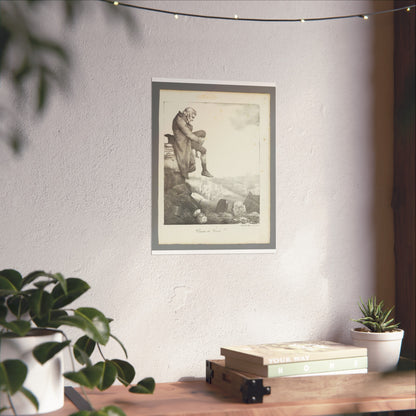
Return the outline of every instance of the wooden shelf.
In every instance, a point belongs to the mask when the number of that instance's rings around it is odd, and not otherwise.
[[[232,392],[224,388],[210,384],[203,380],[169,383],[157,383],[155,393],[151,395],[130,394],[124,386],[114,386],[103,392],[93,391],[89,393],[89,399],[96,409],[112,404],[121,407],[127,416],[263,416],[326,415],[343,413],[374,412],[415,409],[415,371],[404,371],[385,376],[379,374],[357,375],[345,378],[337,383],[331,382],[331,376],[273,379],[278,383],[271,387],[277,392],[269,396],[262,404],[245,404]],[[66,416],[78,410],[70,401],[66,399],[64,409],[48,414],[52,416]]]

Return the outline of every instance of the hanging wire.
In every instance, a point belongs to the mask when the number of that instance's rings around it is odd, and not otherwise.
[[[285,19],[274,18],[270,19],[262,18],[243,18],[236,15],[232,17],[207,15],[189,13],[166,10],[142,6],[111,0],[99,0],[116,6],[127,7],[151,12],[172,15],[177,19],[180,16],[204,19],[241,21],[258,22],[299,22],[322,21],[346,19],[359,18],[367,20],[369,17],[381,14],[392,13],[406,10],[407,12],[416,7],[416,4],[392,9],[379,11],[375,12],[337,16],[321,17],[307,18]]]

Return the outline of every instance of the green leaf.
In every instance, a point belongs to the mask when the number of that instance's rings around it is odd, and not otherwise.
[[[52,358],[64,348],[71,343],[69,340],[62,342],[47,342],[40,344],[34,348],[32,352],[37,361],[43,364]]]
[[[48,273],[47,273],[43,271],[34,271],[25,276],[23,280],[22,287],[23,287],[31,283],[40,277],[47,277]]]
[[[96,412],[94,411],[87,410],[83,410],[75,413],[73,413],[69,416],[94,416],[92,415]]]
[[[86,282],[81,279],[77,278],[66,278],[67,290],[66,294],[61,285],[56,286],[51,293],[54,299],[53,308],[56,309],[61,308],[71,303],[78,298],[90,288],[90,287]]]
[[[109,338],[109,326],[106,319],[102,313],[92,308],[80,308],[75,311],[75,315],[62,317],[51,323],[56,326],[65,325],[76,327],[84,331],[87,336],[99,344],[105,345]]]
[[[20,295],[15,295],[10,297],[7,300],[7,305],[10,311],[17,317],[19,317],[29,311],[29,304],[27,300],[24,296]]]
[[[88,336],[95,341],[100,344],[104,345],[108,342],[110,333],[110,329],[107,318],[101,312],[94,308],[85,308],[79,308],[74,311],[75,315],[84,319],[88,323],[87,327],[85,331]]]
[[[60,323],[56,322],[61,318],[69,315],[68,314],[66,311],[62,310],[51,310],[50,317],[50,321],[48,322],[48,326],[52,328],[58,328],[60,325]]]
[[[117,370],[117,378],[123,385],[128,386],[133,380],[135,376],[135,370],[133,366],[129,363],[125,361],[117,359],[110,360],[115,366]]]
[[[97,388],[101,391],[108,389],[114,382],[116,378],[117,374],[117,370],[115,366],[110,362],[112,361],[105,360],[107,361],[97,363],[93,366],[99,369],[101,373],[100,379],[97,385]]]
[[[95,348],[96,344],[92,339],[85,335],[78,339],[74,345],[73,350],[75,359],[81,364],[85,364],[90,365],[90,361],[89,358],[92,354]]]
[[[27,275],[23,280],[23,286],[31,283],[40,277],[46,277],[51,279],[47,281],[43,280],[40,282],[35,282],[35,286],[39,288],[43,288],[52,283],[57,282],[60,284],[65,294],[67,291],[67,281],[61,273],[50,273],[43,271],[35,271]]]
[[[12,321],[0,321],[0,325],[19,336],[24,336],[30,331],[31,327],[30,323],[29,321],[21,320],[16,320]]]
[[[75,327],[80,329],[86,332],[87,326],[88,326],[88,322],[86,320],[79,316],[72,316],[66,315],[68,316],[62,316],[55,320],[50,322],[50,325],[53,325],[53,327],[58,327],[62,325],[65,325]]]
[[[94,366],[92,367],[87,367],[80,370],[76,372],[68,372],[64,373],[64,377],[82,386],[88,387],[88,388],[92,389],[97,386],[100,381],[101,377],[101,369]]]
[[[48,292],[41,290],[37,290],[39,291],[35,291],[29,299],[30,313],[33,320],[38,326],[47,326],[50,319],[50,314],[53,302],[52,296]]]
[[[116,406],[107,406],[103,408],[98,410],[83,410],[72,414],[69,416],[126,416],[122,409]]]
[[[15,394],[22,386],[26,378],[27,374],[27,367],[22,361],[13,359],[14,360],[6,360],[0,363],[0,391],[4,391],[9,393],[11,395]]]
[[[1,271],[0,272],[0,276],[1,276],[7,279],[16,289],[16,290],[20,290],[22,286],[22,279],[23,281],[21,274],[17,271],[13,269],[5,269]]]
[[[36,316],[43,317],[49,314],[52,307],[53,299],[48,292],[41,290],[37,290],[39,291],[35,291],[29,299],[29,305],[32,313]]]
[[[13,285],[14,284],[8,280],[5,276],[0,275],[0,296],[7,296],[12,294],[16,294],[20,291]]]
[[[0,322],[6,319],[6,317],[8,313],[8,309],[4,304],[0,304]]]
[[[144,394],[151,394],[154,392],[155,386],[155,382],[153,378],[149,377],[144,379],[137,383],[137,385],[130,388],[129,392],[133,393]]]
[[[65,294],[67,294],[67,281],[61,273],[56,273],[53,275],[53,279],[56,279],[59,283],[61,286]]]
[[[39,405],[38,401],[36,397],[31,391],[26,388],[22,386],[19,391],[23,394],[25,395],[25,397],[29,399],[32,403],[38,412],[39,408]]]
[[[35,282],[34,285],[37,289],[44,290],[46,287],[51,285],[55,283],[51,280],[45,281],[47,280],[43,281]]]
[[[114,406],[110,405],[112,406],[107,406],[101,409],[97,412],[97,416],[126,416],[122,409],[116,406]]]

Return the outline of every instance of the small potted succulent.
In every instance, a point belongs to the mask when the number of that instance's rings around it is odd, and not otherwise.
[[[390,317],[394,307],[386,309],[383,301],[377,302],[377,298],[374,296],[368,299],[366,303],[360,300],[359,307],[361,311],[362,315],[359,319],[352,320],[365,326],[351,329],[352,340],[354,345],[367,348],[368,354],[368,371],[374,371],[384,372],[394,370],[398,363],[400,355],[402,340],[405,332],[399,328],[399,323],[395,323],[394,318]]]
[[[110,330],[111,320],[98,310],[91,307],[70,308],[70,304],[86,292],[91,287],[83,280],[75,277],[65,278],[61,273],[49,273],[42,271],[35,271],[24,277],[17,270],[8,269],[0,271],[0,415],[34,414],[53,411],[63,406],[64,400],[64,377],[80,386],[88,402],[84,388],[106,390],[118,380],[133,393],[152,393],[155,386],[153,378],[147,377],[131,387],[135,374],[135,368],[125,359],[109,359],[105,357],[103,347],[110,339],[118,343],[127,360],[126,349]],[[108,406],[100,410],[99,415],[125,416],[123,411],[115,406]],[[72,362],[72,371],[63,372],[63,352],[67,348]],[[81,335],[74,341],[70,340],[63,330],[67,326],[81,331]],[[99,413],[94,410],[76,413],[83,416],[91,416]],[[92,363],[92,355],[95,350],[99,358],[98,362]],[[75,369],[75,360],[78,364]]]

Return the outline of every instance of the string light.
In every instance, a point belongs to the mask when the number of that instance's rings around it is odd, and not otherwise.
[[[235,14],[234,17],[219,16],[195,14],[182,12],[178,12],[142,6],[110,0],[99,0],[107,3],[151,12],[174,15],[175,19],[181,16],[197,18],[220,20],[234,20],[256,22],[301,22],[322,21],[346,19],[359,18],[367,20],[372,16],[382,14],[398,12],[404,10],[408,12],[412,9],[416,7],[416,4],[408,6],[363,14],[356,14],[337,16],[306,18],[287,19],[273,18],[268,19],[264,18],[242,18]]]

